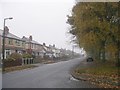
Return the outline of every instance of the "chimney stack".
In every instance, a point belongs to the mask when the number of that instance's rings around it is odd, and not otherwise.
[[[55,47],[55,44],[53,44],[53,47]]]
[[[30,34],[29,38],[31,42],[32,40],[32,36]]]
[[[44,44],[43,42],[43,46],[46,46],[45,42]]]
[[[24,39],[26,37],[24,36],[21,38]]]

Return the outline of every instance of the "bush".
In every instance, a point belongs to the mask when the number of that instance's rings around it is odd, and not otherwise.
[[[10,57],[9,56],[6,60],[5,58],[5,61],[15,61],[15,59]]]
[[[22,58],[21,54],[17,53],[12,53],[8,58],[4,60],[4,67],[10,67],[22,65]]]
[[[27,53],[26,53],[21,56],[24,58],[32,58],[32,55],[31,55]]]
[[[22,59],[22,58],[21,54],[17,53],[13,53],[5,60],[13,61]]]

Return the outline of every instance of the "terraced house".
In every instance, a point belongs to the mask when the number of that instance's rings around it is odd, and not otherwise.
[[[23,50],[24,52],[25,46],[25,42],[19,37],[9,32],[9,31],[8,27],[5,27],[5,58],[6,58],[12,53],[16,52],[22,54]],[[3,30],[0,30],[0,55],[1,57],[0,58],[2,59],[2,40]]]
[[[43,57],[46,56],[49,58],[53,58],[53,57],[57,58],[62,56],[61,54],[64,52],[59,49],[54,46],[56,45],[52,45],[46,46],[44,42],[43,45],[32,39],[34,38],[32,36],[26,37],[24,36],[21,38],[9,32],[9,31],[8,27],[5,27],[5,59],[11,54],[15,52],[20,54],[22,55],[24,53],[28,53],[35,57],[45,58]],[[2,59],[2,40],[3,30],[0,30],[0,59]]]
[[[44,45],[42,45],[36,41],[35,42],[32,38],[32,36],[31,36],[28,38],[24,36],[22,37],[24,38],[21,38],[9,32],[9,31],[8,27],[5,27],[5,59],[12,53],[16,52],[21,54],[25,53],[29,53],[36,57],[37,56],[39,56],[43,58],[45,51],[44,47],[42,46]],[[3,30],[0,30],[0,57],[2,60],[2,40]]]
[[[50,47],[53,53],[53,55],[52,56],[56,58],[60,57],[60,49],[56,48],[55,45],[49,45],[49,49]]]
[[[24,36],[23,37],[22,39],[25,43],[25,50],[23,50],[27,53],[31,54],[36,57],[39,56],[43,58],[44,56],[45,50],[43,46],[44,45],[42,45],[36,41],[34,40],[33,40],[32,36],[28,36],[30,37],[28,38]]]

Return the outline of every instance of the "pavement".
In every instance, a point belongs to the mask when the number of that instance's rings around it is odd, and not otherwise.
[[[4,88],[96,88],[96,86],[91,84],[88,82],[78,80],[72,77],[72,75],[70,73],[72,69],[78,65],[79,65],[79,63],[83,61],[84,58],[78,58],[76,59],[72,59],[68,61],[64,61],[56,63],[46,64],[42,65],[36,64],[39,66],[37,67],[32,69],[28,69],[20,71],[16,71],[8,73],[3,74],[2,81],[3,81],[2,86]]]

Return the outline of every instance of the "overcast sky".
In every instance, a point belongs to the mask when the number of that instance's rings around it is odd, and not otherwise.
[[[34,37],[32,38],[42,44],[45,43],[47,44],[45,45],[54,44],[59,48],[64,48],[72,50],[72,44],[71,46],[69,42],[70,40],[70,35],[68,34],[67,33],[69,26],[67,23],[66,25],[67,17],[65,17],[71,13],[71,10],[75,2],[74,0],[1,0],[0,5],[0,29],[4,28],[3,27],[3,18],[9,17],[13,17],[13,19],[12,20],[8,20],[7,19],[6,24],[9,28],[10,32],[20,37],[24,36],[28,37],[31,35]]]

